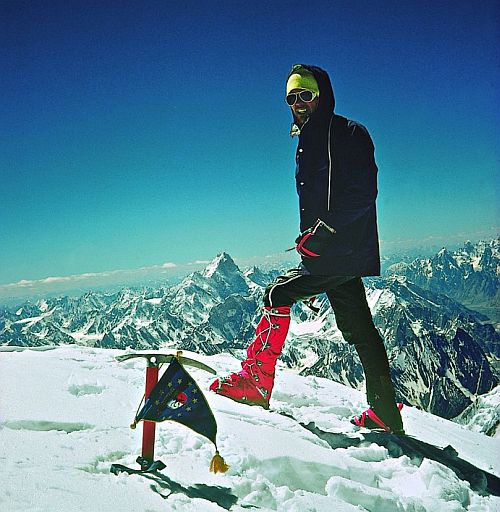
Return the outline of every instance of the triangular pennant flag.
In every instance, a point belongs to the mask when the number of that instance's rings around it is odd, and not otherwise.
[[[175,357],[147,398],[141,410],[137,413],[134,424],[142,420],[157,422],[168,421],[174,421],[182,424],[207,438],[216,445],[217,426],[215,418],[205,397],[194,380]],[[214,472],[225,472],[228,468],[217,450],[209,469]]]

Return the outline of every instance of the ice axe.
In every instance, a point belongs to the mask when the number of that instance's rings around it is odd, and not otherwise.
[[[183,352],[178,350],[173,350],[168,353],[146,352],[137,352],[120,355],[116,357],[116,361],[123,362],[135,358],[141,357],[147,360],[144,402],[148,398],[152,390],[158,382],[159,369],[162,364],[169,363],[175,358],[183,365],[195,367],[206,371],[214,375],[217,373],[214,369],[199,361],[183,356]],[[166,466],[160,461],[154,461],[154,455],[155,433],[156,423],[151,421],[144,421],[142,443],[142,451],[141,455],[137,460],[144,472],[153,469],[162,469]],[[135,421],[130,427],[135,428]],[[116,468],[120,465],[114,465]]]

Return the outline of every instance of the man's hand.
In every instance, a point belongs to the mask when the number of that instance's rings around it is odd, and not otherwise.
[[[335,234],[335,229],[318,219],[313,226],[299,235],[295,241],[296,245],[295,248],[300,255],[307,258],[319,258],[332,241]]]

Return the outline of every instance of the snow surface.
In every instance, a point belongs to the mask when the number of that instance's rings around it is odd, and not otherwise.
[[[161,304],[162,298],[160,297],[156,297],[154,298],[144,299],[145,302],[155,305],[157,305]]]
[[[0,508],[3,512],[70,511],[217,511],[223,508],[205,499],[188,497],[180,492],[171,494],[143,476],[110,473],[110,465],[117,462],[136,468],[135,459],[140,452],[142,428],[131,430],[129,426],[143,394],[145,369],[144,359],[133,359],[119,364],[114,358],[124,351],[65,346],[51,349],[0,352]],[[239,500],[230,510],[239,511],[255,508],[287,512],[422,511],[500,511],[500,497],[477,494],[450,469],[427,458],[419,465],[405,456],[391,458],[386,448],[370,443],[334,449],[293,420],[275,412],[239,404],[207,392],[207,396],[218,422],[218,448],[231,467],[227,474],[213,475],[207,470],[215,449],[209,441],[181,425],[171,422],[157,425],[156,454],[167,466],[162,473],[185,487],[201,484],[228,488]],[[304,423],[314,421],[321,430],[356,434],[348,419],[365,408],[363,393],[325,379],[300,376],[279,367],[272,403],[273,408],[290,414]],[[406,431],[421,440],[441,447],[451,444],[462,458],[500,477],[500,441],[407,406],[403,411]],[[230,355],[206,356],[192,355],[223,374],[240,366]],[[202,370],[187,369],[205,391],[213,377]]]

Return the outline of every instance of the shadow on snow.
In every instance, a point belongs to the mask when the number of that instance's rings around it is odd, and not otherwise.
[[[321,439],[325,441],[334,449],[362,446],[367,443],[373,443],[386,448],[391,457],[408,456],[416,465],[420,465],[424,458],[431,459],[444,465],[456,473],[458,478],[469,482],[473,490],[483,495],[488,494],[500,496],[500,479],[489,473],[458,457],[457,451],[450,445],[444,448],[440,448],[409,436],[398,436],[394,434],[383,432],[375,432],[361,433],[362,438],[354,437],[350,435],[322,431],[312,422],[306,425],[301,423],[303,427]]]

